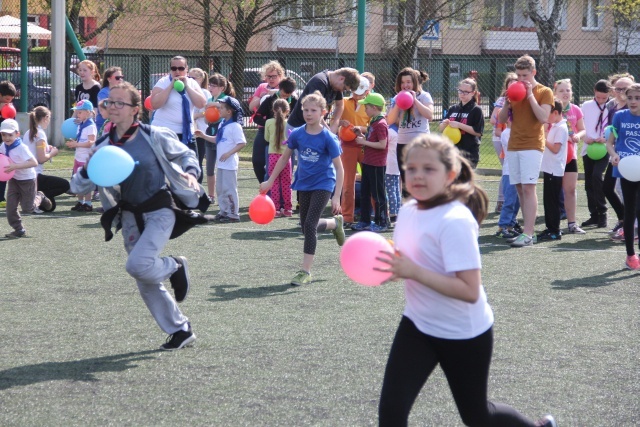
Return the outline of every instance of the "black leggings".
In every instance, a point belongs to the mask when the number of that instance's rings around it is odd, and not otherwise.
[[[619,221],[623,219],[624,213],[624,206],[623,202],[618,195],[615,190],[616,180],[613,176],[613,166],[609,163],[605,172],[603,184],[603,191],[606,198],[611,206],[614,210]]]
[[[533,422],[509,406],[488,401],[487,396],[488,376],[493,344],[493,335],[492,328],[475,338],[464,340],[451,340],[437,338],[421,333],[411,320],[403,316],[393,342],[386,368],[379,407],[379,426],[407,426],[410,410],[421,389],[433,370],[439,364],[444,372],[463,423],[469,426],[536,426]]]
[[[405,172],[403,167],[404,163],[403,164],[404,154],[404,149],[406,146],[406,144],[397,144],[396,155],[398,166],[400,172],[401,182],[402,196],[407,198],[408,194],[406,190],[405,179]]]
[[[203,162],[205,157],[205,139],[201,138],[195,138],[197,150],[196,152],[200,169],[202,170],[198,179],[198,183],[202,183],[204,174],[203,166]]]
[[[317,243],[317,232],[325,231],[327,227],[327,220],[320,218],[331,196],[330,191],[320,190],[315,190],[311,191],[298,191],[300,210],[300,220],[304,236],[304,254],[315,255]]]
[[[268,147],[268,143],[264,137],[264,127],[259,127],[254,140],[252,155],[252,162],[255,175],[259,183],[265,182],[265,177],[267,172],[266,167],[267,160],[266,155],[266,147]]]
[[[635,221],[637,218],[640,224],[640,211],[638,204],[640,201],[640,182],[635,182],[629,181],[623,178],[620,178],[622,193],[624,201],[624,213],[623,226],[627,256],[631,256],[635,254],[634,247],[634,235]]]

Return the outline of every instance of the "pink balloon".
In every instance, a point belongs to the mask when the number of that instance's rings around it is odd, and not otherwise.
[[[340,263],[346,275],[357,283],[367,286],[378,286],[390,278],[391,273],[375,271],[374,268],[384,268],[389,266],[375,258],[381,256],[380,251],[388,251],[393,252],[393,248],[387,239],[376,233],[368,231],[362,231],[348,238],[342,248],[340,255]]]
[[[0,115],[5,119],[14,119],[16,116],[16,110],[13,104],[9,103],[5,105],[0,110]]]
[[[407,110],[411,108],[413,105],[414,100],[413,99],[413,95],[408,91],[401,91],[396,95],[395,102],[398,107],[403,110]]]
[[[510,101],[517,102],[522,101],[525,97],[527,93],[527,89],[524,83],[520,81],[516,81],[509,86],[507,90],[507,95]]]
[[[275,206],[271,198],[265,194],[258,194],[252,201],[249,206],[249,215],[251,220],[256,223],[262,225],[270,223],[274,219],[275,215]]]
[[[10,164],[14,163],[8,156],[1,154],[0,155],[0,181],[7,181],[11,179],[14,175],[15,171],[12,171],[8,173],[5,173],[5,167],[9,165]]]

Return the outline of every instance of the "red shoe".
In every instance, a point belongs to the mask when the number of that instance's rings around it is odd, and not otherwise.
[[[284,210],[283,212],[283,216],[286,217],[292,217],[292,211],[290,210]]]
[[[626,268],[632,270],[640,270],[640,260],[638,256],[638,255],[633,254],[635,255],[629,256],[627,256],[626,261]]]

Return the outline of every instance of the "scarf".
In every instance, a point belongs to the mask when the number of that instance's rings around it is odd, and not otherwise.
[[[224,127],[231,123],[235,123],[234,122],[233,118],[228,120],[222,119],[218,127],[217,131],[216,142],[217,142],[221,141],[223,137]]]
[[[185,88],[181,91],[179,93],[182,99],[182,142],[186,145],[190,144],[193,136],[191,130],[192,119],[189,100],[187,97],[186,92],[187,83],[185,83]],[[170,74],[170,83],[173,79]]]
[[[78,129],[76,137],[76,141],[80,142],[80,138],[83,130],[91,125],[93,125],[96,123],[90,118],[80,123],[78,127]]]
[[[19,146],[23,143],[22,142],[21,138],[17,137],[11,145],[4,144],[5,146],[5,150],[7,158],[8,157],[10,157],[10,151]]]
[[[567,120],[566,125],[567,123],[569,137],[570,136],[572,136],[575,132],[569,120],[568,119],[568,114],[570,110],[572,104],[570,103],[565,107],[563,107],[562,112],[562,114],[563,118]]]
[[[367,141],[369,137],[372,130],[372,127],[375,123],[384,118],[384,116],[382,115],[377,115],[379,116],[372,117],[369,122],[367,129],[367,132],[365,138]],[[364,147],[363,145],[363,149],[364,151]]]
[[[602,104],[602,106],[599,105],[595,98],[594,97],[594,101],[598,107],[600,111],[600,116],[599,114],[598,120],[595,127],[596,132],[598,132],[601,136],[604,129],[603,130],[604,119],[604,115],[607,109],[606,108],[606,102]]]
[[[109,141],[110,145],[122,146],[130,139],[133,134],[137,129],[139,125],[138,121],[133,123],[123,135],[122,137],[118,139],[115,123],[111,128],[109,132]]]

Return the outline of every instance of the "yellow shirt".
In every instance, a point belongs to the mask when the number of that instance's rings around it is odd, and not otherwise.
[[[286,146],[281,144],[279,152],[276,148],[275,144],[276,140],[275,136],[276,132],[276,127],[275,118],[270,118],[265,123],[265,140],[269,143],[269,147],[268,154],[283,154],[285,150]],[[283,126],[282,141],[283,143],[287,139],[285,134],[286,122]]]
[[[369,122],[369,118],[365,111],[365,106],[360,104],[355,100],[351,97],[343,99],[344,105],[344,109],[340,120],[345,120],[349,121],[352,125],[357,126],[367,126]],[[347,142],[341,140],[342,146],[361,147],[355,141]]]
[[[513,115],[513,119],[511,127],[511,133],[508,144],[508,151],[536,150],[544,152],[545,144],[544,124],[537,119],[531,107],[529,99],[525,98],[524,100],[516,102],[512,102],[511,110]],[[532,93],[539,105],[554,105],[554,96],[552,90],[545,86],[538,84],[532,89]]]

